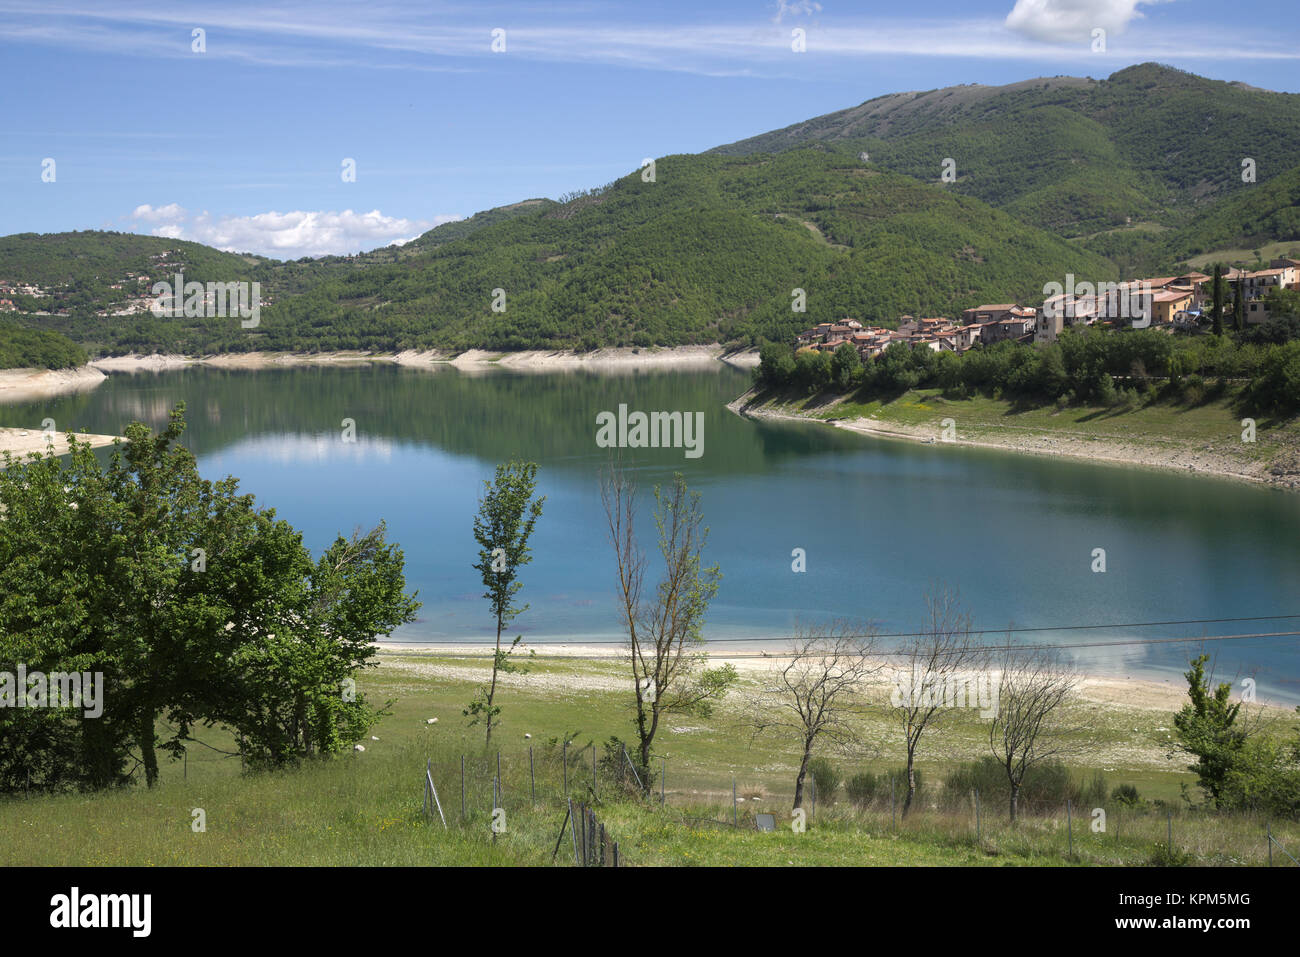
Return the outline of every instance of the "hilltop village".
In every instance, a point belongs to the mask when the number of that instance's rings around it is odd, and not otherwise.
[[[975,345],[1011,340],[1024,343],[1053,341],[1067,327],[1095,325],[1131,325],[1166,331],[1194,331],[1210,321],[1209,308],[1213,294],[1213,278],[1197,271],[1180,275],[1134,280],[1123,283],[1070,283],[1035,307],[1011,303],[981,305],[964,311],[959,319],[901,316],[896,329],[866,326],[852,318],[813,327],[796,336],[796,346],[831,352],[848,342],[865,358],[878,356],[894,343],[960,354]],[[1300,259],[1274,259],[1267,269],[1248,271],[1229,267],[1222,274],[1229,303],[1233,294],[1242,296],[1245,321],[1252,325],[1269,319],[1265,297],[1273,289],[1300,288]]]

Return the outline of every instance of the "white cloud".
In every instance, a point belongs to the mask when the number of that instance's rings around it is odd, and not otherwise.
[[[167,222],[174,221],[183,217],[185,213],[184,209],[175,203],[160,207],[154,207],[148,204],[143,204],[136,207],[132,214],[133,218],[143,220],[147,222]]]
[[[369,212],[339,211],[273,211],[247,216],[211,216],[208,212],[192,213],[175,203],[157,207],[145,204],[136,207],[130,218],[149,227],[151,234],[168,238],[191,240],[232,252],[251,252],[279,259],[354,253],[407,242],[437,225],[462,218],[454,215],[437,215],[430,221],[387,216],[376,209]]]
[[[1131,21],[1142,16],[1137,7],[1159,0],[1016,0],[1015,6],[1006,18],[1006,27],[1032,38],[1045,41],[1081,41],[1090,39],[1094,29],[1101,28],[1112,34],[1122,34]]]
[[[777,12],[773,19],[774,23],[780,24],[787,15],[795,16],[810,15],[822,10],[821,4],[810,0],[777,0]]]

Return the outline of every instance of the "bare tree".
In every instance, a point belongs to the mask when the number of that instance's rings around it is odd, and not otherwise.
[[[1017,819],[1019,795],[1027,771],[1036,764],[1078,749],[1082,745],[1070,735],[1083,729],[1066,726],[1067,708],[1079,684],[1079,676],[1056,648],[1015,648],[1008,642],[1007,648],[999,657],[1001,672],[996,681],[997,697],[989,730],[989,743],[994,756],[1005,770],[1009,785],[1009,818],[1013,824]]]
[[[635,537],[636,488],[617,461],[601,477],[601,495],[607,519],[608,533],[616,558],[620,612],[628,637],[629,660],[634,683],[638,753],[642,770],[649,769],[653,741],[665,714],[690,712],[707,715],[736,679],[734,667],[708,668],[701,627],[708,603],[716,593],[721,575],[717,566],[702,567],[701,554],[709,533],[703,524],[699,493],[690,491],[680,473],[675,475],[672,487],[666,492],[656,485],[654,518],[665,572],[650,599],[642,598],[646,558]],[[641,774],[648,787],[649,774]]]
[[[981,668],[988,656],[972,631],[970,614],[962,609],[957,594],[942,588],[937,594],[926,596],[926,622],[918,634],[908,639],[902,647],[897,684],[890,702],[893,714],[905,731],[907,792],[902,814],[909,813],[916,794],[915,762],[923,734],[941,723],[969,694],[968,674]]]
[[[849,752],[860,744],[859,729],[852,717],[860,711],[862,685],[884,666],[874,661],[876,632],[873,627],[859,628],[841,619],[804,630],[799,628],[789,653],[776,656],[766,687],[751,700],[751,722],[755,735],[771,730],[797,737],[801,748],[801,759],[796,779],[793,809],[801,807],[808,766],[820,739]]]

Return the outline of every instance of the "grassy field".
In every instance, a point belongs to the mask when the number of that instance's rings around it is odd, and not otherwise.
[[[1169,753],[1169,710],[1085,699],[1076,706],[1090,728],[1074,770],[1081,778],[1102,771],[1108,787],[1133,783],[1147,801],[1170,802],[1141,812],[1106,804],[1107,830],[1091,831],[1091,807],[1076,811],[1068,834],[1065,807],[1039,808],[1012,829],[1001,806],[982,806],[977,838],[974,806],[936,807],[937,784],[951,768],[982,753],[981,719],[961,711],[925,744],[920,769],[927,784],[917,811],[897,820],[886,802],[864,809],[823,795],[802,834],[789,827],[797,752],[792,741],[752,735],[743,723],[743,703],[762,673],[745,669],[739,689],[711,718],[671,718],[657,747],[667,763],[662,806],[617,792],[612,771],[601,764],[593,796],[592,757],[610,736],[631,737],[626,683],[615,660],[541,658],[527,675],[509,675],[501,696],[505,721],[485,754],[481,730],[466,728],[460,712],[487,663],[483,658],[387,652],[360,685],[373,700],[394,702],[364,750],[282,772],[244,774],[223,736],[210,730],[184,761],[165,764],[160,786],[94,794],[0,799],[0,861],[7,865],[550,865],[564,815],[566,737],[568,794],[594,804],[629,865],[749,865],[1260,864],[1267,859],[1263,820],[1207,815],[1181,808],[1178,795],[1195,781]],[[873,745],[854,759],[834,758],[844,773],[897,768],[900,736],[873,697],[863,709],[862,737]],[[422,777],[429,761],[449,827],[424,818]],[[505,831],[493,837],[490,827],[498,747],[500,754]],[[1300,825],[1273,823],[1274,833],[1294,854],[1300,845]],[[755,813],[775,814],[776,833],[755,832]],[[556,864],[573,863],[566,834]],[[195,809],[203,809],[206,831],[194,831]],[[1164,848],[1171,812],[1175,853]],[[463,757],[466,771],[463,817],[459,766]],[[733,776],[740,801],[731,802]]]
[[[1196,404],[1156,401],[1130,409],[1053,405],[1031,407],[985,396],[957,399],[944,398],[940,389],[913,389],[889,400],[863,400],[856,396],[805,396],[793,393],[759,396],[759,409],[931,440],[941,439],[943,419],[953,419],[958,441],[990,445],[1018,451],[1047,452],[1211,472],[1267,478],[1269,469],[1279,465],[1289,476],[1300,462],[1300,420],[1257,419],[1256,441],[1242,442],[1242,416],[1233,406],[1233,392]]]
[[[1243,249],[1237,248],[1219,249],[1190,258],[1187,263],[1191,268],[1198,269],[1220,263],[1244,266],[1254,265],[1257,258],[1262,259],[1266,266],[1269,261],[1275,258],[1292,258],[1300,256],[1300,246],[1293,240],[1265,244],[1255,249]]]

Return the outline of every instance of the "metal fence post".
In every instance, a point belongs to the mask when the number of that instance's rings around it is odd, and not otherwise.
[[[466,800],[465,777],[465,758],[462,753],[460,761],[461,806],[462,820],[466,819]]]
[[[577,834],[577,818],[574,813],[572,800],[566,798],[569,810],[569,821],[571,832],[574,854],[575,865],[579,864]]]
[[[529,749],[530,777],[530,803],[535,804],[535,780],[534,759],[533,748],[530,744]]]
[[[569,795],[567,765],[567,749],[568,741],[566,740],[563,746],[563,756],[562,760],[563,766],[564,791],[565,799],[568,800]]]
[[[1067,829],[1068,851],[1069,857],[1073,858],[1072,839],[1072,809],[1070,800],[1067,797]]]

